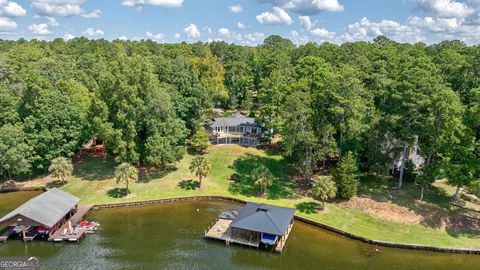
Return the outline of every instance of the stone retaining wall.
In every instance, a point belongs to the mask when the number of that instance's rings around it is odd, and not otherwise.
[[[463,254],[476,254],[480,255],[480,249],[472,249],[441,247],[400,243],[396,243],[377,240],[373,240],[352,234],[331,226],[302,217],[295,215],[295,220],[341,235],[365,243],[373,245],[386,247],[428,251]],[[166,203],[170,203],[182,201],[218,200],[228,201],[245,204],[247,201],[231,197],[223,196],[192,196],[188,197],[183,197],[164,199],[151,200],[135,202],[103,204],[94,205],[92,209],[103,209],[124,207],[148,205]]]

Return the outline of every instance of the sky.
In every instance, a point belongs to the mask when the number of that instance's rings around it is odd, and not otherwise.
[[[396,41],[413,43],[417,42],[434,43],[448,39],[458,39],[470,44],[480,44],[480,0],[13,0],[0,0],[0,38],[5,39],[32,38],[50,40],[57,38],[70,39],[83,36],[93,39],[102,38],[109,40],[134,40],[149,39],[163,43],[207,41],[221,40],[242,45],[255,45],[263,42],[265,37],[275,34],[291,39],[295,44],[303,44],[310,41],[339,43],[363,40],[368,41],[379,35],[384,35]]]

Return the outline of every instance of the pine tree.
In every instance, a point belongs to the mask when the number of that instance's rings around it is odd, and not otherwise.
[[[338,192],[337,191],[337,196],[342,199],[349,199],[356,195],[359,183],[358,176],[359,176],[359,172],[357,164],[354,155],[349,151],[342,159],[339,163],[335,169],[333,173],[334,180],[336,184]]]

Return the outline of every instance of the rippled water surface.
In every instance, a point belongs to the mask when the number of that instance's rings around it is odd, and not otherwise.
[[[54,243],[38,241],[27,243],[15,240],[0,245],[0,256],[37,256],[41,258],[42,269],[410,269],[480,269],[480,255],[459,255],[385,248],[380,247],[379,252],[369,256],[374,247],[360,243],[302,223],[296,222],[283,253],[281,254],[233,245],[227,246],[221,242],[203,239],[204,231],[222,210],[234,210],[241,207],[237,204],[220,201],[201,201],[138,207],[92,211],[87,218],[102,223],[101,229],[95,235],[89,235],[79,243]],[[0,217],[38,193],[34,192],[21,192],[0,194]]]

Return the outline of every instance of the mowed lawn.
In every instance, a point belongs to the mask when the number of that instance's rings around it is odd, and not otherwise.
[[[361,210],[342,207],[333,202],[327,204],[327,210],[320,212],[316,210],[316,203],[313,199],[300,195],[291,179],[288,163],[282,156],[268,154],[262,150],[232,145],[227,146],[214,146],[210,148],[207,157],[211,164],[211,174],[202,183],[201,189],[197,189],[198,184],[197,179],[188,169],[193,156],[188,154],[172,168],[159,171],[142,172],[139,182],[130,186],[131,194],[125,197],[122,192],[123,184],[117,185],[114,179],[114,169],[116,164],[112,158],[90,157],[84,158],[75,163],[73,176],[68,178],[68,183],[60,188],[81,198],[81,204],[95,204],[124,202],[197,195],[222,195],[236,197],[250,201],[297,208],[297,214],[367,238],[386,241],[428,245],[468,248],[480,248],[480,236],[478,228],[464,226],[459,229],[452,226],[441,226],[432,222],[422,222],[418,224],[407,224],[394,222],[372,216]],[[367,179],[360,189],[362,196],[416,210],[415,198],[417,194],[416,187],[406,185],[405,192],[399,193],[398,198],[390,200],[384,196],[384,190],[390,190],[394,183],[377,183]],[[258,197],[258,187],[254,186],[249,172],[259,163],[266,165],[275,176],[274,184],[267,191],[265,197]],[[426,200],[431,199],[432,203],[440,202],[438,193],[429,192],[426,196]],[[442,205],[437,208],[444,212],[447,206]],[[438,206],[432,205],[434,210]]]

